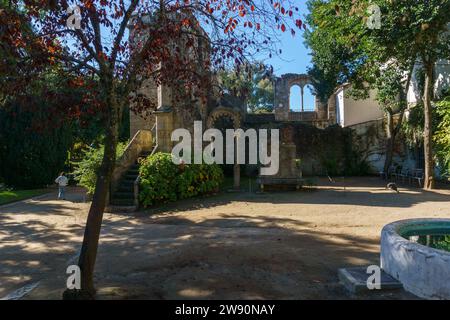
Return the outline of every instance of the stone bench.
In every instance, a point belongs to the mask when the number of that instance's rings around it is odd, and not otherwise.
[[[304,178],[288,178],[272,177],[266,176],[268,177],[260,176],[259,176],[256,181],[260,186],[261,191],[264,191],[264,186],[267,185],[286,185],[295,186],[297,190],[302,186],[304,182]]]

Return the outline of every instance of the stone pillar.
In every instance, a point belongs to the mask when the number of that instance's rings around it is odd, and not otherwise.
[[[240,188],[240,165],[237,163],[235,163],[234,166],[234,188],[235,190],[239,190]]]
[[[158,109],[164,108],[173,106],[172,105],[172,98],[171,89],[169,86],[165,85],[159,85],[157,90],[158,102]]]
[[[292,143],[282,143],[280,146],[280,168],[279,172],[275,177],[284,178],[297,178],[299,175],[297,166],[295,161],[296,157],[296,145]]]
[[[315,99],[316,111],[318,120],[326,120],[328,117],[327,109],[327,105],[321,101],[319,97],[316,96]]]
[[[275,86],[274,90],[275,94],[274,104],[275,112],[275,117],[276,121],[288,121],[289,117],[289,92],[290,88],[288,86],[286,79],[282,77],[278,77],[275,82]]]
[[[156,112],[157,135],[158,151],[165,152],[172,152],[172,147],[171,135],[174,129],[173,124],[173,114],[170,110],[166,112]]]
[[[238,162],[239,157],[238,156],[238,152],[239,138],[240,137],[236,136],[235,141],[235,161],[233,170],[234,178],[234,188],[235,190],[239,190],[240,188],[240,165]]]
[[[301,86],[301,111],[303,115],[304,109],[304,86],[305,85]]]
[[[328,119],[332,125],[336,123],[336,96],[337,95],[333,94],[329,97],[328,102]]]

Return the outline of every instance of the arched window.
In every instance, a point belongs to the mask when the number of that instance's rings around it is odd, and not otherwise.
[[[304,93],[303,97],[304,101],[304,111],[314,111],[316,110],[315,99],[316,98],[310,85],[306,85],[304,89]]]
[[[296,85],[294,85],[290,88],[289,103],[289,109],[292,111],[297,111],[295,112],[301,111],[301,90],[300,86]]]

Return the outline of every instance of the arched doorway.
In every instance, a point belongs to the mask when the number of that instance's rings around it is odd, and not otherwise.
[[[235,130],[241,128],[242,119],[241,114],[239,110],[230,108],[222,107],[218,107],[211,112],[207,120],[207,125],[208,129],[213,128],[221,130],[224,137],[226,129],[233,129]],[[237,161],[236,156],[237,141],[238,137],[235,137],[235,160],[233,166],[232,164],[233,178],[234,182],[233,186],[235,190],[240,190],[240,166]],[[225,149],[225,143],[224,146]]]

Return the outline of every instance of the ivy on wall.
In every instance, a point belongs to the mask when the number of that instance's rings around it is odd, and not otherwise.
[[[259,124],[258,128],[252,127],[256,129],[262,128],[269,129],[279,129],[289,126],[293,128],[294,136],[294,142],[297,148],[297,156],[301,161],[304,167],[309,164],[309,170],[303,167],[303,171],[307,174],[312,175],[327,175],[334,176],[341,175],[350,176],[367,175],[370,171],[370,167],[366,159],[366,150],[362,150],[362,143],[358,141],[358,137],[352,128],[343,128],[338,125],[330,126],[324,129],[320,129],[309,124],[286,122],[284,123],[273,123]],[[374,132],[368,133],[375,136]]]

